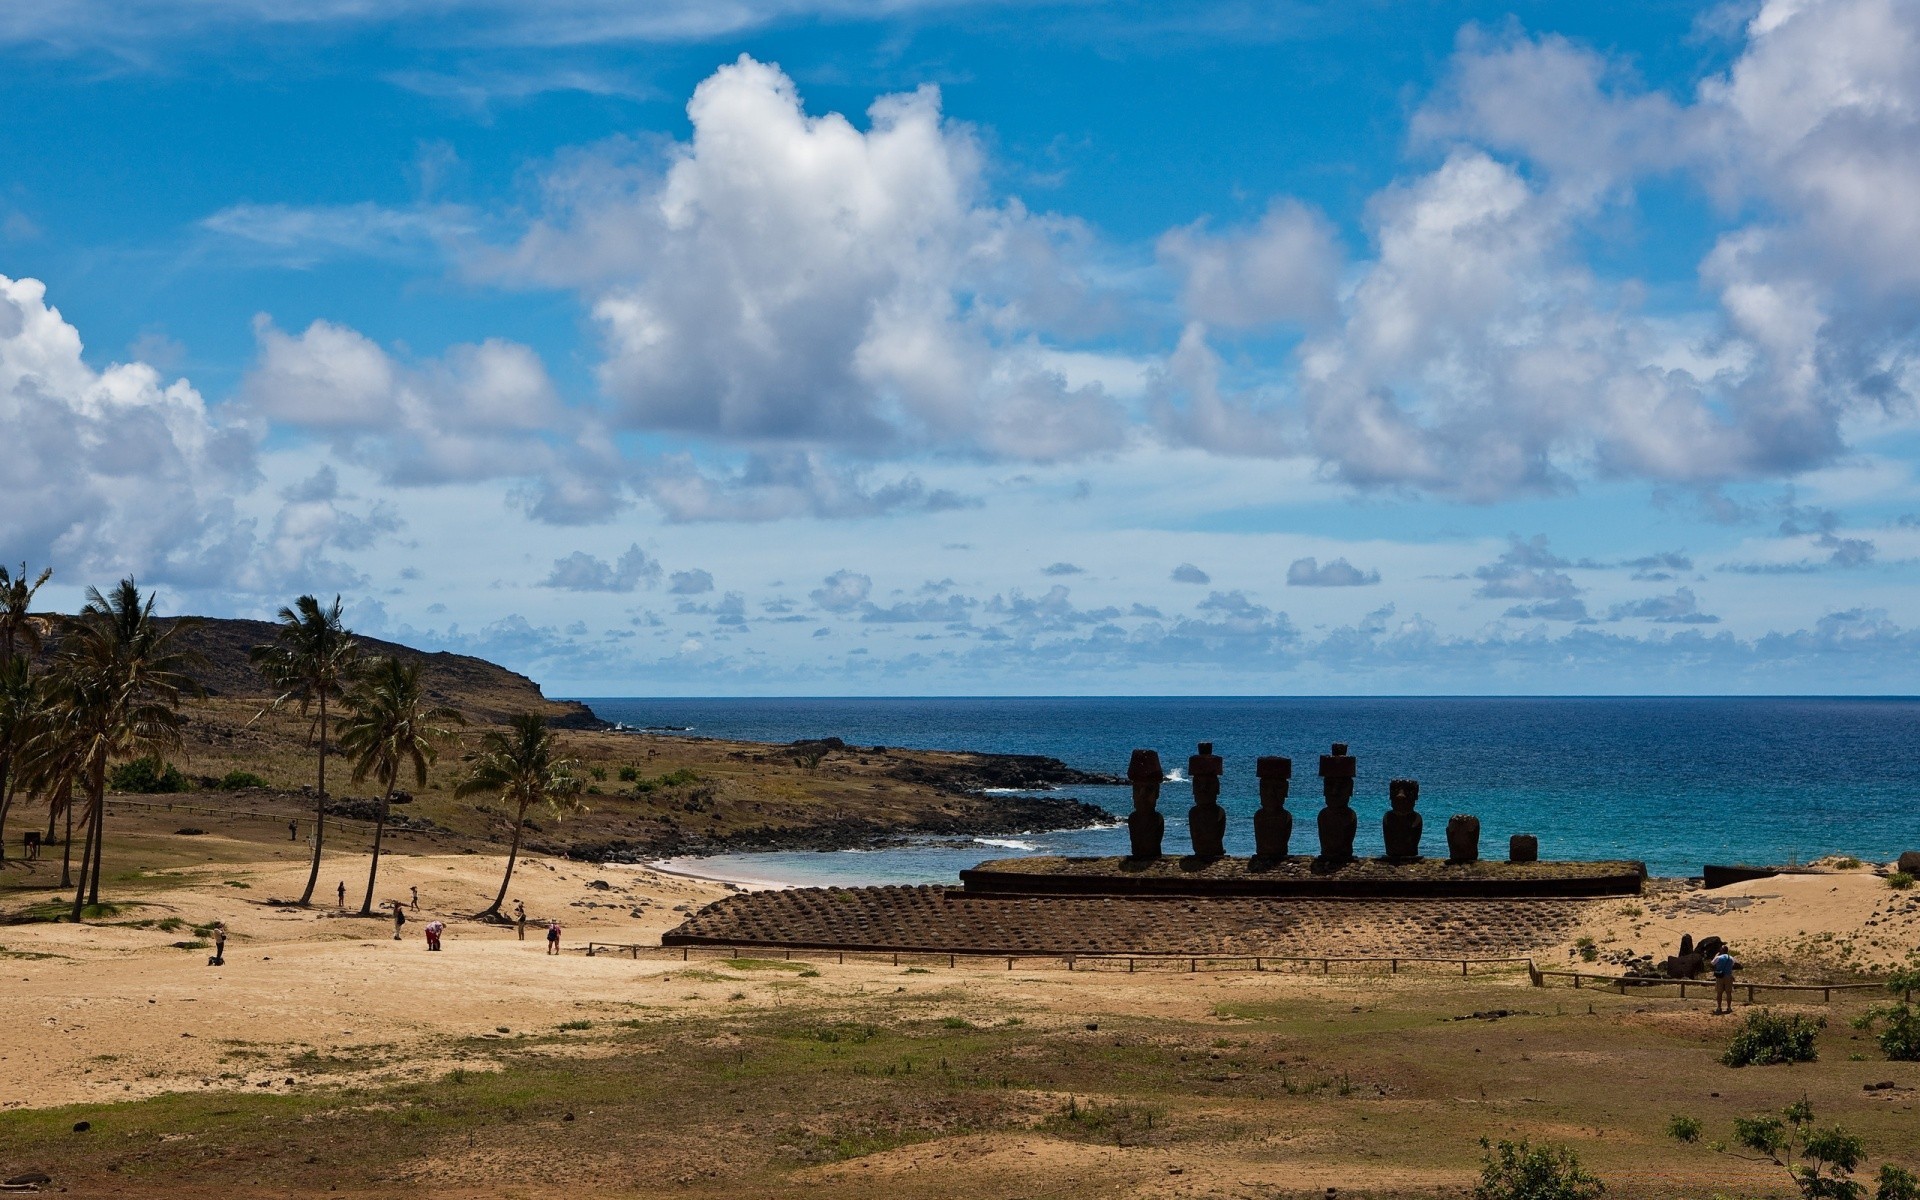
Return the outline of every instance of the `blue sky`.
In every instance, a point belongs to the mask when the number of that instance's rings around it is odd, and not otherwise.
[[[1101,3],[559,0],[534,15],[496,0],[268,3],[96,2],[0,9],[0,434],[15,449],[0,479],[0,551],[56,570],[55,603],[131,569],[178,610],[266,616],[300,591],[341,592],[365,632],[496,657],[569,694],[1907,692],[1920,651],[1915,348],[1920,306],[1920,11],[1895,0],[1785,0],[1727,5]]]

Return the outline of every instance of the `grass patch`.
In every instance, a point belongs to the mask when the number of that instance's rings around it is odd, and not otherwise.
[[[803,962],[754,958],[731,958],[722,961],[724,966],[737,971],[764,970],[787,971],[801,973],[813,970],[811,964]]]

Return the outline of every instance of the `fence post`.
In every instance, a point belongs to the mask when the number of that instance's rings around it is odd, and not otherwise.
[[[683,945],[683,962],[689,960],[688,958],[690,950],[690,947]]]
[[[1461,962],[1461,972],[1464,979],[1468,974],[1468,962],[1464,958]]]
[[[1134,958],[1130,956],[1128,959],[1128,973],[1130,974],[1134,973]]]
[[[1190,958],[1190,973],[1197,973],[1197,958]]]
[[[949,965],[951,970],[957,966],[957,955],[950,954],[950,961]]]
[[[1391,968],[1390,973],[1397,974],[1398,972],[1399,958],[1395,958],[1391,959]]]

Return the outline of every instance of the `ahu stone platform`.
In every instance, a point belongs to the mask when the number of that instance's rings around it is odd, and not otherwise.
[[[1094,955],[1115,954],[1498,957],[1533,953],[1566,942],[1594,902],[1580,899],[1355,900],[1230,896],[1212,898],[986,895],[937,886],[790,889],[742,894],[715,901],[663,936],[663,945],[711,945],[823,950],[882,950],[949,953]]]
[[[1501,863],[1484,861],[1456,864],[1437,859],[1406,861],[1359,859],[1335,867],[1301,856],[1270,860],[1224,857],[1210,859],[1034,856],[987,861],[959,874],[968,895],[1251,897],[1334,899],[1468,899],[1594,897],[1640,894],[1646,874],[1644,864],[1629,861]]]

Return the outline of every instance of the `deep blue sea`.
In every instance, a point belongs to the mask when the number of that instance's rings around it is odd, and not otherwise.
[[[1169,853],[1186,844],[1184,767],[1197,742],[1210,740],[1227,763],[1221,801],[1230,815],[1228,850],[1252,852],[1251,814],[1258,806],[1254,758],[1277,753],[1294,759],[1294,852],[1312,852],[1320,793],[1316,756],[1342,740],[1358,758],[1359,853],[1381,853],[1380,823],[1390,778],[1419,779],[1427,853],[1443,854],[1447,816],[1467,812],[1482,819],[1482,855],[1503,858],[1510,833],[1537,834],[1543,858],[1643,859],[1655,875],[1697,875],[1704,863],[1783,863],[1843,852],[1881,861],[1920,846],[1920,700],[1905,698],[1216,698],[586,699],[602,718],[633,727],[682,727],[692,735],[774,742],[838,735],[850,744],[1044,754],[1084,769],[1123,773],[1132,747],[1156,748],[1173,778],[1161,795]],[[707,869],[732,878],[817,883],[950,881],[979,859],[1021,853],[1124,854],[1123,827],[957,842],[951,839],[873,851],[728,855],[705,861]],[[1088,787],[1065,791],[1123,814],[1131,808],[1127,788]]]

